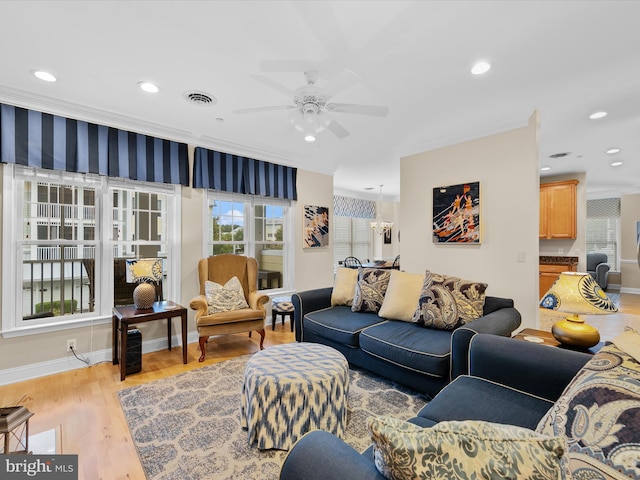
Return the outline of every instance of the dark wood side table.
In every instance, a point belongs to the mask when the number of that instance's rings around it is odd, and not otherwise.
[[[118,306],[113,308],[112,326],[112,343],[113,365],[120,363],[121,381],[125,379],[126,375],[126,366],[127,334],[129,325],[137,323],[166,319],[167,323],[168,350],[171,350],[171,319],[180,316],[182,321],[181,326],[182,341],[183,363],[187,364],[187,309],[184,307],[172,301],[163,301],[159,302],[155,302],[151,309],[138,310],[134,305]],[[120,352],[118,352],[118,330],[120,333]],[[124,351],[123,358],[119,358]]]
[[[512,337],[513,338],[534,343],[541,343],[545,345],[569,349],[581,352],[593,354],[597,353],[604,345],[604,342],[600,342],[596,345],[587,349],[567,346],[562,344],[555,338],[551,332],[529,328],[525,328]]]

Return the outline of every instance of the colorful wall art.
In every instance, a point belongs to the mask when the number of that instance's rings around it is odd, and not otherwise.
[[[311,206],[304,205],[304,221],[303,244],[303,248],[308,248],[325,247],[329,245],[329,207]]]
[[[433,188],[433,243],[480,244],[480,215],[481,211],[480,188],[479,182],[475,182],[456,185]]]

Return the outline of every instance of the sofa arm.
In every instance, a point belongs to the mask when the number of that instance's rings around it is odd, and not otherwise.
[[[303,291],[292,295],[292,302],[294,306],[294,314],[295,336],[297,342],[302,341],[302,320],[307,313],[329,307],[331,306],[331,301],[332,287],[327,287],[325,288]]]
[[[601,263],[596,266],[595,275],[595,279],[599,286],[604,289],[608,286],[608,273],[610,269],[610,265],[605,263]]]
[[[324,480],[328,479],[337,480],[385,480],[385,477],[378,472],[373,462],[358,452],[339,438],[325,431],[317,430],[307,434],[297,441],[286,457],[279,476],[280,480]]]
[[[477,334],[471,341],[469,352],[469,375],[483,378],[555,402],[569,383],[578,372],[593,356],[588,354],[551,346],[532,343],[516,339],[483,334]]]
[[[450,379],[453,380],[458,376],[468,373],[468,355],[470,342],[474,336],[480,333],[490,334],[509,337],[521,324],[521,316],[518,310],[512,307],[507,308],[501,308],[485,315],[476,320],[456,329],[452,334],[451,343],[451,364]]]

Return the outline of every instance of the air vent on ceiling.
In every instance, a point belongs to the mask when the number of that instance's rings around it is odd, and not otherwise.
[[[198,91],[189,91],[184,93],[184,98],[189,102],[201,106],[211,106],[217,104],[217,99],[214,97],[204,92]]]
[[[560,152],[562,153],[557,153],[549,155],[549,158],[555,158],[553,159],[560,158],[570,155],[570,152]]]

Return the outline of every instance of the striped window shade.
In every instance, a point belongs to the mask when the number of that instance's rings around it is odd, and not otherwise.
[[[334,216],[342,216],[358,218],[374,219],[376,215],[376,205],[374,201],[360,199],[338,195],[334,195]]]
[[[4,104],[0,104],[0,162],[54,170],[82,173],[88,173],[151,182],[189,185],[189,172],[187,148],[185,144],[104,126]]]
[[[193,179],[193,187],[236,193],[297,200],[297,188],[296,183],[297,169],[227,153],[196,147],[194,154]]]

